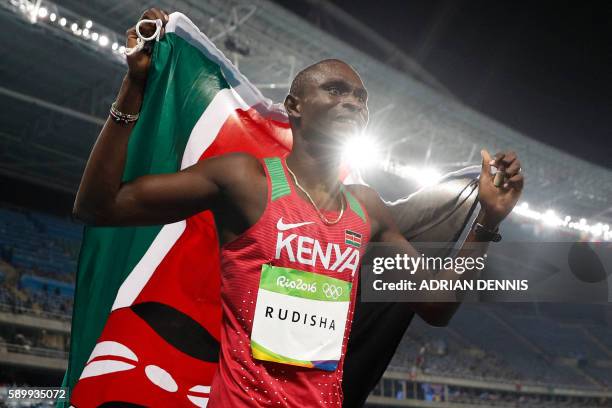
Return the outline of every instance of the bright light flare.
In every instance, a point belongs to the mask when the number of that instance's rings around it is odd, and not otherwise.
[[[413,177],[422,187],[429,186],[436,184],[442,176],[438,170],[428,167],[418,169],[414,169],[414,173]]]
[[[380,162],[380,149],[371,137],[363,136],[357,136],[348,140],[346,144],[344,145],[342,153],[342,161],[352,167],[362,169],[370,167]]]

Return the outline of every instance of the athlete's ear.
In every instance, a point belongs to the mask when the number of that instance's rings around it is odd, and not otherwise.
[[[286,110],[288,114],[290,119],[300,119],[301,115],[300,111],[301,107],[299,102],[299,98],[291,94],[288,94],[285,99],[284,104]]]

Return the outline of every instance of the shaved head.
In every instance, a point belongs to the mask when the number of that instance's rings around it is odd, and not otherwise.
[[[337,59],[325,59],[306,67],[300,71],[298,73],[293,80],[290,89],[290,94],[296,96],[303,96],[304,90],[306,86],[316,74],[327,69],[331,69],[335,66],[341,65],[345,67],[348,67],[356,73],[353,67],[341,60]]]

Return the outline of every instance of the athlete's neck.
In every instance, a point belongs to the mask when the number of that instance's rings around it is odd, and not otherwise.
[[[293,151],[286,157],[286,162],[288,166],[297,178],[299,183],[311,196],[320,208],[327,209],[336,209],[337,195],[341,187],[339,158],[333,157],[327,157],[311,152],[302,144],[294,140]]]

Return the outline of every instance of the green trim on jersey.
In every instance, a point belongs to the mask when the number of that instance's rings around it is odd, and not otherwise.
[[[275,201],[275,200],[290,194],[290,187],[286,177],[282,164],[281,159],[277,157],[271,158],[265,158],[264,161],[269,173],[272,187],[271,197],[271,201]]]
[[[364,210],[358,200],[345,188],[343,189],[346,195],[349,206],[353,212],[354,212],[364,221],[362,222],[367,222]]]

